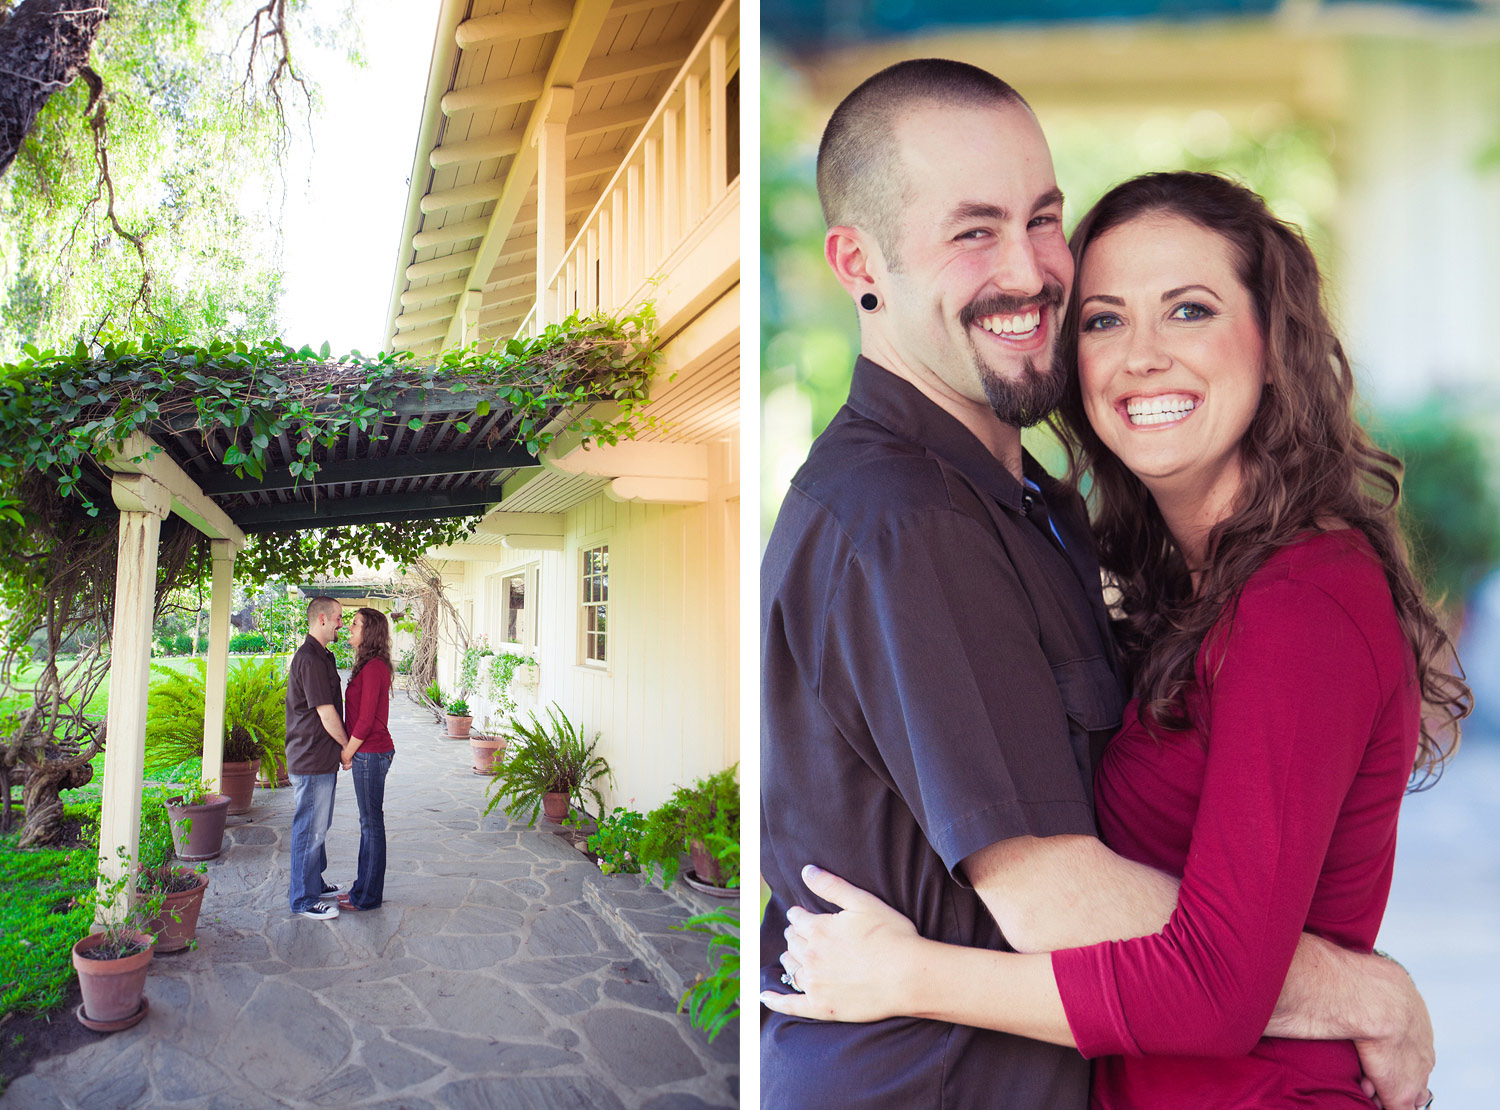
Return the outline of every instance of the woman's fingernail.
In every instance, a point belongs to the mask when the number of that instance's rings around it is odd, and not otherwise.
[[[812,864],[807,864],[802,870],[802,877],[806,880],[810,880],[819,876],[823,873],[822,869]]]

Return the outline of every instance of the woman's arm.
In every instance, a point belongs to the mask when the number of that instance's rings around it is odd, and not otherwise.
[[[789,910],[788,949],[781,961],[801,994],[762,993],[761,1000],[767,1008],[793,1016],[832,1021],[867,1022],[903,1015],[987,1028],[1075,1048],[1048,955],[1017,954],[945,944],[920,937],[911,922],[877,897],[828,872],[809,865],[803,872],[803,880],[818,896],[843,908],[839,914],[814,914],[795,906]]]

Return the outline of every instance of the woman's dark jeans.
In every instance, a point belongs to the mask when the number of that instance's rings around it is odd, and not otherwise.
[[[383,811],[385,780],[394,752],[355,752],[352,769],[360,817],[360,841],[357,878],[349,893],[349,901],[360,910],[374,909],[382,904],[386,862],[386,835]]]

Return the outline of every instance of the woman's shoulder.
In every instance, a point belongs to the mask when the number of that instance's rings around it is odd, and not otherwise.
[[[1322,595],[1353,616],[1374,609],[1382,613],[1393,605],[1390,590],[1381,561],[1368,539],[1359,528],[1337,525],[1304,532],[1293,542],[1275,552],[1246,584],[1244,597],[1248,599],[1281,595],[1284,604],[1286,594],[1305,596]]]

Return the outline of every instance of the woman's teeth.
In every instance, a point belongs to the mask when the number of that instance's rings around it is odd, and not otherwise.
[[[1148,398],[1135,398],[1126,402],[1127,417],[1133,426],[1145,426],[1169,423],[1180,419],[1193,411],[1198,405],[1197,399],[1184,395],[1173,395]]]
[[[1014,315],[993,315],[979,318],[977,322],[984,329],[994,334],[1025,336],[1035,331],[1040,321],[1040,313],[1037,309],[1025,313]]]

